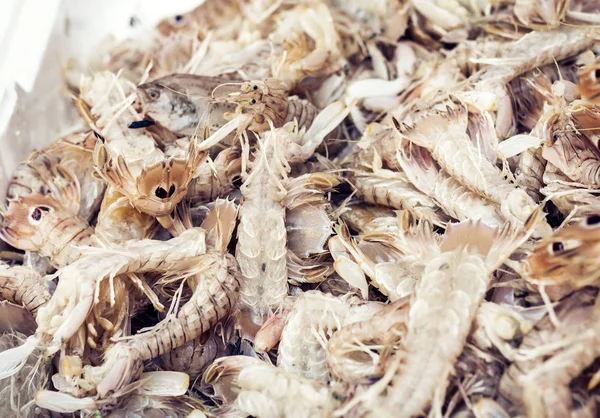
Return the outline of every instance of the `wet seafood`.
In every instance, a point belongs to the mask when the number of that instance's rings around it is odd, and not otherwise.
[[[596,416],[600,392],[598,311],[600,282],[596,230],[600,223],[600,35],[596,2],[573,0],[476,2],[437,0],[390,1],[334,0],[198,0],[196,7],[148,24],[145,13],[130,18],[131,34],[88,48],[92,59],[85,63],[73,57],[64,68],[65,84],[73,100],[68,125],[47,128],[36,99],[17,94],[18,123],[0,134],[9,148],[0,160],[6,196],[0,211],[0,336],[1,416],[52,416],[65,413],[85,416],[292,417],[396,416],[400,417]],[[32,92],[54,77],[47,59]],[[21,135],[23,116],[36,134]]]

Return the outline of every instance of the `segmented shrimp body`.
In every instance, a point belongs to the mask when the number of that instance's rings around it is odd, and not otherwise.
[[[28,311],[35,315],[40,307],[44,305],[50,300],[51,296],[49,288],[40,275],[35,270],[22,266],[9,266],[0,262],[0,297],[16,304],[24,306]]]
[[[401,132],[410,141],[429,150],[434,159],[452,176],[470,189],[484,197],[498,204],[504,217],[512,222],[523,223],[536,207],[535,203],[525,192],[506,180],[502,172],[481,154],[466,133],[467,119],[467,111],[457,102],[448,105],[448,113],[444,114],[432,109],[428,115],[419,120],[411,127],[401,127]],[[440,126],[447,126],[445,130]]]
[[[385,410],[396,410],[399,416],[412,416],[420,414],[430,405],[436,410],[442,406],[449,376],[452,372],[454,363],[462,351],[478,308],[485,295],[491,279],[490,273],[527,238],[527,234],[518,233],[505,226],[501,233],[470,221],[449,228],[439,248],[432,247],[431,257],[417,286],[415,297],[409,312],[408,332],[400,350],[388,367],[396,370],[384,395],[363,400],[366,408],[374,416]]]
[[[318,416],[330,416],[338,403],[335,391],[330,390],[326,384],[309,380],[282,370],[254,358],[246,356],[231,356],[219,359],[209,367],[204,376],[204,381],[214,386],[219,393],[232,394],[232,397],[226,395],[226,403],[232,406],[234,411],[238,411],[255,416],[272,417],[291,417],[298,418]],[[341,392],[338,397],[343,397],[345,393]],[[285,392],[279,389],[286,387]]]
[[[386,361],[382,352],[387,348],[398,344],[406,334],[408,319],[409,299],[405,298],[397,302],[386,306],[380,312],[374,313],[372,317],[360,320],[349,321],[332,334],[327,346],[327,366],[332,376],[336,379],[350,383],[359,382],[367,382],[371,379],[381,376],[384,372]]]
[[[498,205],[482,196],[474,193],[438,166],[427,150],[412,144],[408,147],[403,147],[401,152],[397,156],[400,165],[412,183],[421,191],[432,198],[437,205],[443,209],[446,214],[461,221],[469,219],[480,219],[490,226],[500,226],[503,222]]]
[[[372,173],[364,172],[357,172],[353,178],[353,183],[356,187],[364,201],[369,203],[381,205],[392,208],[408,210],[415,216],[420,219],[428,220],[437,225],[443,225],[447,222],[447,218],[442,212],[434,200],[414,187],[414,186],[403,173],[382,169]]]
[[[564,300],[558,308],[559,327],[555,328],[548,318],[542,320],[530,334],[525,337],[519,349],[522,358],[517,360],[508,369],[502,377],[500,388],[501,394],[511,400],[515,405],[526,409],[528,417],[552,417],[573,416],[574,404],[573,395],[568,385],[587,368],[600,354],[597,348],[599,336],[597,321],[598,310],[588,304],[585,294],[577,294]],[[599,382],[597,373],[589,383],[589,388],[594,386]]]
[[[275,130],[267,133],[259,143],[259,149],[251,166],[251,172],[241,188],[244,199],[240,211],[240,222],[238,230],[238,242],[235,255],[244,278],[241,283],[240,296],[242,302],[252,310],[255,321],[262,322],[262,318],[268,313],[277,309],[287,294],[287,282],[285,209],[282,203],[286,194],[285,183],[288,169],[282,148],[278,143],[278,136]]]
[[[375,303],[368,305],[353,304],[351,300],[344,300],[330,295],[315,291],[308,291],[299,296],[287,317],[286,323],[283,329],[278,351],[278,366],[287,371],[295,373],[312,380],[323,381],[329,381],[329,374],[326,362],[328,350],[328,341],[334,332],[346,323],[374,315],[381,309],[382,305]]]

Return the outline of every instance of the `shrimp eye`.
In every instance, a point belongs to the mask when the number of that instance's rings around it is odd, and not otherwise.
[[[250,99],[249,102],[249,104],[253,105],[256,104],[256,99],[252,98],[254,99]]]
[[[562,242],[554,242],[552,245],[552,251],[555,252],[559,252],[564,250],[564,246]]]
[[[257,90],[258,88],[258,86],[256,85],[252,85],[252,90]]]
[[[168,194],[166,190],[162,187],[158,187],[155,191],[155,196],[159,198],[160,199],[164,199],[168,197]]]
[[[600,215],[590,215],[586,220],[586,225],[595,225],[600,224]]]
[[[50,209],[46,207],[42,206],[38,207],[37,207],[32,211],[30,217],[31,215],[32,220],[37,221],[38,221],[42,218],[43,212],[48,212]]]
[[[39,208],[35,208],[32,212],[30,216],[34,221],[38,221],[41,219],[42,215],[42,213],[40,209]]]
[[[176,189],[175,185],[171,185],[170,189],[169,190],[169,196],[171,196],[175,193]]]

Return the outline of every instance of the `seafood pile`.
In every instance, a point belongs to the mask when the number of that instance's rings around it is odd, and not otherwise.
[[[217,417],[594,417],[598,415],[600,360],[600,37],[598,3],[579,0],[477,2],[430,0],[375,1],[345,0],[207,0],[187,13],[171,17],[125,41],[103,43],[82,72],[65,71],[65,83],[79,121],[47,148],[35,150],[12,174],[0,213],[0,384],[2,416]]]

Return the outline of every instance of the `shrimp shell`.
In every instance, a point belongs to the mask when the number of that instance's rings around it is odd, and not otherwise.
[[[436,161],[453,177],[473,191],[500,205],[502,213],[509,221],[523,223],[536,207],[535,202],[523,191],[507,180],[499,169],[481,155],[466,133],[466,121],[467,113],[462,104],[454,101],[446,104],[446,112],[430,109],[427,115],[414,122],[412,127],[404,126],[399,129],[410,141],[429,150]]]
[[[583,371],[599,354],[597,348],[598,344],[597,313],[595,308],[586,303],[586,294],[576,294],[563,301],[556,311],[561,325],[556,329],[548,318],[541,321],[532,332],[525,337],[519,349],[522,355],[530,354],[521,360],[517,359],[507,370],[501,379],[500,392],[517,406],[526,407],[527,416],[539,417],[543,416],[554,417],[570,416],[573,402],[569,383]]]
[[[282,182],[287,179],[287,164],[280,148],[276,144],[278,137],[274,130],[266,134],[260,145],[252,165],[251,172],[241,188],[244,199],[240,211],[240,222],[238,230],[238,243],[236,247],[236,257],[244,279],[241,284],[241,301],[252,311],[253,321],[261,323],[266,314],[277,309],[287,294],[287,282],[286,247],[287,235],[285,227],[285,210],[283,203],[286,191]]]
[[[387,348],[398,344],[407,331],[409,298],[404,299],[387,306],[379,313],[370,318],[344,325],[332,334],[327,346],[327,366],[332,376],[336,379],[349,383],[366,382],[381,375],[384,368],[383,351]]]
[[[368,203],[380,205],[397,209],[403,209],[408,210],[420,219],[428,220],[436,225],[442,226],[446,224],[447,218],[433,200],[428,196],[421,192],[401,173],[382,169],[373,173],[363,172],[356,172],[353,178],[353,183],[364,201]]]
[[[185,303],[177,314],[172,314],[148,332],[134,335],[126,344],[136,350],[142,360],[148,360],[170,351],[196,338],[213,327],[217,322],[226,317],[236,302],[236,295],[239,284],[237,276],[237,267],[232,256],[224,256],[210,253],[199,259],[201,278],[189,301]]]
[[[503,220],[499,213],[498,207],[492,202],[468,189],[440,168],[425,149],[411,144],[410,151],[402,150],[410,155],[398,155],[398,160],[406,175],[417,188],[430,197],[450,216],[459,220],[480,219],[492,227],[501,225]]]
[[[278,350],[277,366],[286,371],[298,374],[308,379],[325,382],[329,380],[329,375],[326,363],[327,349],[327,342],[333,333],[352,318],[359,319],[370,316],[378,312],[382,306],[377,303],[366,305],[355,305],[353,300],[343,300],[330,295],[316,291],[308,291],[301,294],[297,299],[286,320]]]
[[[36,314],[38,309],[49,301],[51,297],[49,288],[40,275],[35,270],[22,266],[16,266],[12,267],[0,262],[0,297],[16,304],[24,306],[32,315]]]
[[[10,202],[8,208],[1,216],[0,237],[9,244],[17,248],[30,251],[37,251],[41,255],[49,258],[54,267],[66,266],[81,257],[81,252],[77,245],[90,245],[93,230],[85,221],[74,214],[60,203],[64,199],[70,199],[69,193],[65,193],[60,201],[55,199],[49,195],[29,195]]]
[[[334,393],[324,384],[312,381],[284,371],[254,358],[246,356],[232,356],[219,359],[205,372],[203,379],[205,383],[213,386],[221,398],[225,398],[227,404],[232,403],[235,410],[246,414],[268,418],[284,417],[295,418],[306,418],[318,416],[330,416],[338,402]],[[288,388],[284,391],[279,389]]]
[[[491,279],[491,272],[520,245],[527,239],[537,219],[528,223],[526,232],[505,226],[501,232],[471,221],[449,227],[439,248],[438,255],[433,255],[426,265],[425,271],[417,287],[415,298],[410,307],[408,329],[405,340],[389,367],[397,367],[386,394],[363,400],[363,409],[375,416],[382,411],[396,410],[399,416],[411,416],[419,414],[433,402],[437,406],[444,397],[450,373],[464,346],[477,310],[485,295]]]

